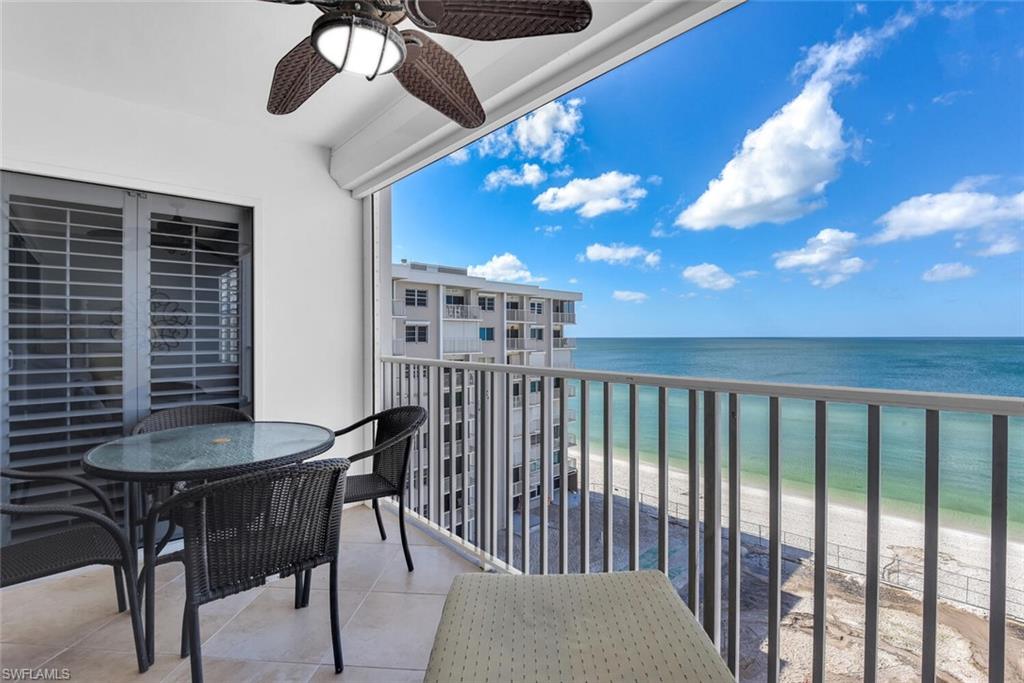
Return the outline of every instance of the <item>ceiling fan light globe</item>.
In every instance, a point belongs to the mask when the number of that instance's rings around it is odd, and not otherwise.
[[[404,41],[398,31],[388,24],[376,18],[351,13],[333,13],[322,16],[314,25],[311,41],[318,53],[339,70],[357,74],[371,78],[394,71],[402,64],[406,55]]]

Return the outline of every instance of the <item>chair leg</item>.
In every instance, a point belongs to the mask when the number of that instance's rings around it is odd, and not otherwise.
[[[309,569],[305,571],[303,582],[302,607],[308,607],[310,600],[312,577],[312,570]]]
[[[134,589],[134,580],[127,591],[127,599],[136,651],[137,662],[140,673],[146,673],[151,662],[146,650],[146,636],[144,632],[142,618],[140,611],[138,592]],[[135,571],[129,562],[123,569],[125,576],[132,577]]]
[[[414,568],[407,537],[404,512],[405,508],[404,499],[401,495],[399,498],[399,520],[400,534],[408,570],[410,572],[414,570]]]
[[[147,539],[144,585],[145,603],[145,631],[146,649],[150,663],[155,661],[155,556],[150,543],[151,539]]]
[[[372,505],[375,513],[377,522],[382,541],[387,539],[385,529],[383,523],[380,509],[378,499],[374,498],[372,501]]]
[[[190,604],[186,608],[188,612],[190,651],[190,661],[191,677],[192,683],[202,683],[203,679],[203,673],[201,649],[200,627],[198,615],[198,608]]]
[[[330,563],[330,611],[332,643],[336,674],[341,673],[344,669],[344,665],[341,645],[340,634],[341,629],[338,600],[338,575],[337,560]]]
[[[124,574],[120,566],[114,565],[113,570],[114,578],[118,612],[123,613],[126,609],[125,595],[124,578]]]
[[[189,613],[187,608],[183,611],[182,622],[181,640],[180,647],[180,658],[185,658],[189,656],[190,652],[190,630]]]
[[[295,573],[294,606],[295,609],[299,609],[303,607],[302,603],[304,591],[304,582],[305,572],[300,571]]]

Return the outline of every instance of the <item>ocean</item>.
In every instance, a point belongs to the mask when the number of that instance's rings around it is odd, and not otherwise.
[[[909,338],[771,338],[580,338],[574,355],[575,367],[585,369],[772,382],[1024,397],[1024,338]],[[991,478],[991,416],[943,412],[940,427],[940,518],[941,524],[985,533],[989,527]],[[924,472],[924,410],[882,408],[882,513],[923,520]],[[866,498],[866,406],[831,404],[828,417],[829,495],[834,502],[864,508]],[[811,496],[814,482],[813,433],[814,402],[784,399],[781,405],[782,472],[784,493]],[[766,485],[768,472],[768,399],[746,396],[741,400],[740,449],[744,484]],[[1010,419],[1009,518],[1015,536],[1024,533],[1024,418]],[[686,469],[687,425],[687,397],[684,391],[672,391],[669,398],[669,450],[674,468]],[[657,462],[657,389],[639,390],[639,448],[642,460]],[[618,385],[613,392],[613,436],[616,458],[628,454],[628,389]],[[602,452],[601,386],[591,386],[590,452]],[[727,441],[725,396],[718,412],[724,417],[720,429],[724,461]]]

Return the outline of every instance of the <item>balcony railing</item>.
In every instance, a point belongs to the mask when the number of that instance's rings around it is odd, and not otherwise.
[[[935,680],[939,659],[948,655],[938,649],[938,599],[988,607],[988,667],[991,680],[1003,679],[1007,614],[1024,621],[1024,591],[1006,584],[1010,418],[1024,417],[1024,399],[1016,398],[793,385],[399,358],[383,358],[386,376],[410,366],[422,368],[429,388],[440,387],[440,376],[453,370],[476,376],[476,447],[460,477],[473,467],[475,508],[457,507],[448,520],[440,509],[443,410],[438,409],[439,390],[416,394],[427,411],[431,447],[416,452],[418,470],[429,464],[429,476],[414,483],[404,498],[412,515],[429,509],[429,517],[419,520],[450,534],[459,518],[465,531],[457,541],[497,568],[522,573],[562,573],[638,569],[643,556],[667,574],[670,550],[685,553],[685,601],[735,673],[740,664],[741,564],[745,555],[767,557],[767,581],[743,582],[743,591],[760,590],[767,605],[766,663],[770,680],[780,680],[780,644],[785,615],[791,608],[781,597],[797,546],[800,565],[813,573],[813,619],[809,671],[793,673],[820,680],[826,676],[826,649],[836,646],[838,636],[826,629],[831,583],[856,573],[864,606],[863,672],[875,672],[879,664],[880,589],[900,590],[921,605],[920,665],[924,680]],[[973,433],[972,452],[986,454],[991,466],[990,549],[985,580],[976,576],[967,584],[950,579],[948,562],[940,566],[939,525],[939,476],[945,445],[940,449],[942,425],[968,419],[977,421],[979,429],[956,433],[959,441]],[[919,421],[924,483],[924,545],[911,582],[893,578],[880,541],[882,474],[889,471],[881,437],[895,424],[909,421]],[[829,538],[830,516],[844,513],[829,503],[829,468],[851,466],[830,451],[860,449],[867,482],[863,547],[838,546]],[[541,429],[546,436],[531,446],[532,439],[515,438],[508,422],[525,415],[512,410],[511,384],[540,379],[542,396],[553,396],[553,380],[578,386],[578,423],[569,433],[570,452],[556,464],[552,448],[553,413],[569,416],[570,391],[560,391],[554,400],[541,400]],[[796,431],[804,435],[814,487],[806,521],[813,531],[802,536],[783,529],[781,476],[784,456],[790,468],[800,449],[793,446]],[[741,460],[749,451],[767,461],[766,520],[748,519],[743,497],[753,494],[741,486]],[[513,467],[532,457],[536,448],[542,490],[538,505],[513,508]],[[552,501],[551,473],[567,481],[571,460],[578,462],[579,504],[562,505]],[[641,409],[656,435],[652,465],[640,466]],[[670,472],[685,492],[670,494]],[[592,548],[590,529],[600,526],[599,543]],[[624,427],[627,437],[616,446],[613,432]],[[624,514],[626,533],[610,533]],[[385,384],[384,405],[396,403],[395,398]],[[641,523],[641,506],[657,523]],[[783,412],[787,447],[782,449]],[[687,464],[679,472],[669,460]],[[741,448],[740,435],[754,447]],[[676,436],[684,424],[686,438]]]
[[[399,356],[404,356],[406,352],[406,343],[404,339],[392,339],[392,355]]]
[[[480,306],[459,304],[445,304],[444,317],[450,320],[481,320],[481,310]]]
[[[554,349],[576,349],[576,340],[573,338],[561,337],[557,337],[552,340]]]
[[[576,324],[576,316],[575,312],[556,312],[558,311],[552,313],[552,318],[554,323],[569,324]]]
[[[482,350],[482,341],[477,337],[469,337],[467,338],[444,338],[442,342],[443,346],[443,352],[447,354],[454,353],[480,353]]]
[[[510,351],[519,351],[527,349],[526,339],[521,337],[506,337],[506,348]]]
[[[392,300],[392,315],[395,317],[406,317],[406,304],[404,300]]]
[[[510,322],[526,322],[541,323],[546,322],[543,314],[534,312],[528,309],[506,309],[506,320]]]

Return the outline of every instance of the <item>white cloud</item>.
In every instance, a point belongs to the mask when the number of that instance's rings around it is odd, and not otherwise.
[[[955,90],[933,97],[932,102],[939,105],[948,106],[952,104],[959,98],[972,94],[972,91],[968,90]]]
[[[823,192],[838,175],[840,165],[851,147],[843,138],[843,120],[832,106],[834,87],[853,79],[852,70],[866,57],[875,52],[887,41],[912,24],[927,8],[921,5],[913,13],[899,11],[879,28],[862,31],[842,40],[812,46],[794,70],[794,76],[808,76],[801,92],[757,128],[747,132],[738,150],[700,197],[678,215],[675,225],[692,230],[704,230],[724,226],[740,229],[763,222],[784,223],[815,211],[824,205]]]
[[[940,12],[943,17],[950,20],[955,21],[964,19],[972,15],[978,7],[978,3],[974,2],[967,2],[960,0],[958,2],[945,4],[943,8]]]
[[[446,158],[448,163],[452,165],[461,165],[470,160],[470,152],[468,147],[464,147],[449,154]]]
[[[495,255],[487,262],[481,265],[472,265],[468,267],[468,275],[497,281],[510,282],[536,283],[543,282],[547,278],[534,277],[527,267],[514,254],[507,252],[500,255]]]
[[[646,266],[653,268],[659,266],[661,259],[660,251],[649,251],[640,246],[617,243],[606,245],[599,243],[595,243],[588,246],[583,254],[578,257],[579,261],[600,262],[616,265],[625,265],[640,261]]]
[[[686,267],[682,272],[682,277],[703,289],[720,290],[725,290],[734,286],[738,280],[716,265],[708,263]]]
[[[542,106],[511,124],[488,135],[475,144],[480,157],[491,156],[505,158],[517,151],[525,158],[538,158],[549,163],[559,163],[563,158],[568,141],[582,131],[582,106],[584,102],[581,98],[574,98],[564,101],[557,100]]]
[[[760,271],[751,269],[751,270],[742,271],[737,275],[742,278],[752,278],[760,276]]]
[[[866,15],[868,12],[868,8],[866,3],[857,3],[854,8],[856,13],[860,15]]]
[[[876,221],[883,229],[870,239],[874,244],[927,236],[946,231],[974,229],[978,228],[991,230],[1024,222],[1024,191],[1014,195],[1001,195],[954,188],[952,191],[914,196],[896,205]],[[977,176],[957,184],[960,188],[976,186]]]
[[[1020,240],[1015,234],[997,234],[982,239],[989,244],[977,254],[984,257],[990,257],[1006,255],[1018,252],[1023,248]]]
[[[568,177],[572,175],[574,170],[571,165],[565,165],[551,172],[551,176],[557,178],[561,178]]]
[[[614,299],[618,301],[635,303],[639,304],[644,302],[648,299],[648,295],[641,292],[625,290],[615,290],[612,295]]]
[[[999,175],[985,174],[964,177],[952,187],[952,192],[972,192],[985,186],[998,179]]]
[[[625,174],[618,171],[609,171],[596,178],[575,178],[562,187],[551,187],[535,198],[533,203],[542,211],[550,212],[576,209],[576,213],[585,218],[593,218],[606,213],[633,209],[647,193],[646,189],[638,186],[640,179],[639,175]]]
[[[506,166],[501,167],[489,173],[484,179],[484,190],[489,191],[499,190],[509,186],[526,186],[535,187],[547,179],[547,174],[538,164],[524,163],[518,172]]]
[[[572,277],[568,279],[569,284],[576,284],[578,283],[578,279],[574,277]]]
[[[951,280],[969,278],[976,274],[976,270],[972,267],[963,264],[958,262],[953,263],[943,263],[937,264],[922,274],[922,280],[926,282],[942,282]]]
[[[663,178],[659,175],[651,175],[647,177],[646,181],[649,185],[660,186],[663,182]]]
[[[867,263],[861,258],[849,255],[857,240],[855,233],[826,228],[807,241],[804,247],[795,250],[778,252],[774,255],[776,268],[781,270],[796,269],[808,275],[811,283],[816,287],[829,288],[844,282],[867,267]]]
[[[534,229],[535,232],[542,233],[546,237],[552,237],[563,229],[561,225],[546,225],[544,226],[536,226]]]

